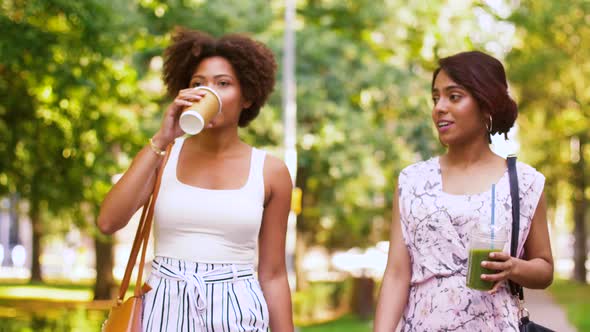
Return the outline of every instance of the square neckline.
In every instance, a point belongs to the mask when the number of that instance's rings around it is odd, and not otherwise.
[[[254,160],[255,148],[253,147],[250,148],[250,154],[249,169],[247,178],[245,184],[238,188],[221,189],[207,188],[197,186],[189,184],[183,182],[178,178],[177,171],[178,166],[179,162],[179,157],[187,137],[183,137],[180,143],[176,154],[175,155],[176,163],[173,170],[173,175],[175,182],[183,186],[198,190],[204,191],[215,192],[235,192],[243,190],[248,187],[251,182],[254,164]]]
[[[467,198],[480,196],[488,193],[491,191],[491,187],[487,190],[480,192],[476,193],[462,194],[455,194],[444,191],[443,187],[442,168],[440,164],[440,156],[438,156],[432,159],[435,165],[439,182],[439,191],[443,194],[447,196],[453,197],[457,197],[461,198],[462,197]],[[493,185],[498,188],[500,184],[504,181],[508,174],[508,170],[507,165],[502,175]]]

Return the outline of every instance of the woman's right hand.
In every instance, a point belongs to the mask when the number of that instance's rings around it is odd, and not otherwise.
[[[154,144],[163,150],[178,137],[182,136],[184,133],[179,124],[179,117],[185,108],[191,106],[194,102],[198,102],[206,93],[201,90],[197,90],[193,88],[188,88],[186,89],[180,90],[173,102],[168,106],[164,115],[160,129],[154,136],[152,140]]]
[[[124,227],[139,208],[147,202],[153,191],[156,178],[156,169],[164,160],[146,146],[137,155],[129,168],[108,193],[102,203],[97,222],[99,229],[106,234],[111,234]],[[180,91],[172,103],[168,106],[164,115],[160,129],[152,138],[152,143],[163,151],[173,140],[184,134],[178,123],[179,116],[185,108],[200,100],[203,94],[202,90],[185,89]]]

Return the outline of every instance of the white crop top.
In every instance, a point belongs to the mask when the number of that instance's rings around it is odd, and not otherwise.
[[[202,263],[220,263],[253,264],[255,260],[256,246],[262,219],[265,192],[264,187],[263,171],[265,152],[256,148],[252,149],[248,180],[242,188],[225,190],[206,189],[184,184],[178,180],[176,172],[179,154],[185,139],[181,137],[176,140],[164,170],[159,195],[156,202],[154,213],[154,223],[155,255]]]

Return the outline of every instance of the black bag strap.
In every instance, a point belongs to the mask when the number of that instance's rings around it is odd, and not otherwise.
[[[516,166],[516,156],[510,155],[507,159],[508,170],[509,174],[510,192],[512,203],[512,220],[511,243],[511,256],[516,257],[517,253],[519,236],[520,222],[520,211],[519,188]],[[512,281],[509,281],[510,292],[514,295],[518,295],[520,301],[524,299],[523,287]]]

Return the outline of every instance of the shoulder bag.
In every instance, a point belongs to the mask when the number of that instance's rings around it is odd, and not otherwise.
[[[142,278],[144,267],[146,250],[152,224],[154,207],[158,194],[163,172],[171,150],[172,143],[168,147],[162,164],[158,171],[152,194],[148,202],[144,205],[141,217],[134,240],[132,248],[126,268],[124,276],[121,283],[118,296],[115,303],[111,309],[108,317],[102,326],[102,332],[140,332],[142,328],[142,319],[143,295],[151,289],[148,284],[142,285]],[[137,259],[140,247],[142,252],[133,296],[124,301],[124,298],[128,288],[131,275]]]
[[[520,218],[520,205],[517,173],[516,168],[516,156],[511,155],[507,158],[508,170],[509,174],[510,192],[512,203],[512,220],[511,243],[511,256],[517,257],[517,252],[519,236]],[[524,306],[524,294],[523,287],[511,281],[509,281],[510,290],[512,295],[515,296],[518,304],[519,330],[521,332],[552,332],[554,331],[533,322],[530,319],[528,310]]]

